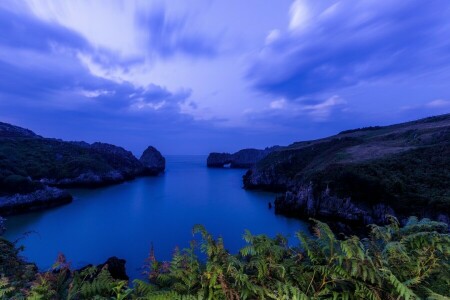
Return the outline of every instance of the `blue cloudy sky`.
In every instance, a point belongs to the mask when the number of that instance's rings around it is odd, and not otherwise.
[[[377,0],[200,0],[140,1],[122,0],[75,1],[31,0],[17,1],[1,0],[0,5],[0,120],[29,128],[42,135],[70,140],[101,141],[118,144],[138,154],[148,145],[154,145],[165,154],[203,154],[212,151],[234,151],[244,147],[262,147],[321,137],[354,127],[387,124],[450,112],[450,2],[446,0],[381,1]]]

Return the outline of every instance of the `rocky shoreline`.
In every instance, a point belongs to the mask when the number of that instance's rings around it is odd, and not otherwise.
[[[295,143],[269,154],[248,170],[243,179],[244,189],[260,189],[280,193],[274,201],[276,213],[295,218],[314,218],[337,224],[340,229],[345,227],[362,228],[369,224],[387,224],[386,215],[393,215],[401,221],[412,215],[422,218],[428,218],[450,224],[450,196],[448,187],[450,183],[450,114],[391,126],[352,130],[344,132],[332,137],[319,140]]]
[[[64,188],[95,188],[120,183],[143,176],[157,176],[165,171],[165,159],[157,149],[150,146],[143,153],[139,160],[129,151],[114,145],[98,142],[91,144],[84,142],[67,142],[55,139],[44,138],[27,129],[0,122],[0,215],[5,216],[48,208],[72,202],[72,197]]]
[[[69,203],[72,201],[72,196],[68,192],[54,187],[49,187],[47,186],[43,188],[27,194],[17,194],[6,196],[0,197],[0,215],[5,216],[27,212],[43,209],[49,208]]]

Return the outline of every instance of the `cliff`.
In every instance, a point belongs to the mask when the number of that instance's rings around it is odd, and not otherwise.
[[[346,131],[331,137],[313,141],[299,142],[273,152],[264,158],[248,171],[244,177],[244,186],[248,189],[262,189],[283,192],[275,201],[275,212],[296,217],[312,217],[361,224],[384,223],[386,213],[402,218],[408,215],[433,218],[449,223],[450,210],[450,114],[384,127],[372,127]]]
[[[98,142],[91,144],[83,142],[68,142],[56,139],[44,138],[27,129],[0,122],[0,214],[11,214],[49,207],[70,202],[72,197],[60,188],[72,187],[93,188],[111,184],[115,184],[141,176],[156,175],[164,171],[165,165],[160,162],[164,159],[155,148],[150,147],[143,154],[144,160],[139,160],[130,152],[118,146]],[[150,165],[156,167],[149,170]]]
[[[228,153],[215,153],[217,152],[210,153],[207,159],[207,166],[211,168],[222,168],[228,165],[231,168],[249,168],[253,166],[258,162],[265,157],[270,153],[276,150],[279,147],[277,146],[272,147],[261,150],[255,149],[243,149],[237,152],[232,154]]]

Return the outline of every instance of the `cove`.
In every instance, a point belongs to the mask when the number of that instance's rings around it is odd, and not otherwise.
[[[232,253],[236,253],[245,243],[242,238],[245,228],[256,234],[265,234],[272,236],[281,233],[292,238],[297,231],[307,231],[307,223],[302,221],[275,215],[273,211],[268,209],[268,202],[273,202],[274,194],[261,192],[247,191],[242,188],[242,180],[245,170],[231,169],[207,169],[205,156],[168,156],[166,171],[162,176],[141,178],[118,185],[93,190],[79,189],[71,191],[75,199],[71,204],[44,211],[9,217],[6,224],[7,228],[6,237],[11,240],[21,239],[17,245],[25,245],[25,251],[21,254],[29,260],[37,263],[40,269],[45,270],[50,268],[59,253],[64,253],[75,269],[89,263],[96,264],[103,263],[108,257],[115,256],[126,259],[129,278],[141,278],[143,265],[153,242],[157,260],[170,260],[175,247],[185,248],[193,238],[192,227],[196,224],[202,224],[215,236],[223,236],[226,248]]]

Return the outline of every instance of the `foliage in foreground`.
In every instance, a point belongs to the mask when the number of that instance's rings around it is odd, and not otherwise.
[[[221,238],[216,239],[201,226],[196,226],[193,231],[200,234],[202,238],[200,249],[207,256],[204,263],[196,255],[196,245],[192,243],[190,249],[176,250],[171,262],[158,262],[151,251],[147,267],[148,282],[135,280],[131,286],[125,281],[114,280],[106,269],[88,268],[82,271],[72,271],[62,255],[51,270],[30,278],[30,266],[20,259],[14,245],[4,240],[0,240],[0,299],[231,299],[429,299],[449,299],[450,295],[450,239],[447,224],[412,217],[404,227],[400,227],[396,219],[392,218],[388,226],[371,225],[370,237],[362,239],[352,236],[339,241],[326,224],[315,221],[314,238],[300,232],[296,235],[300,242],[299,247],[289,247],[285,237],[279,236],[272,239],[264,235],[252,235],[249,231],[243,235],[247,245],[236,255],[232,255],[227,251]]]

